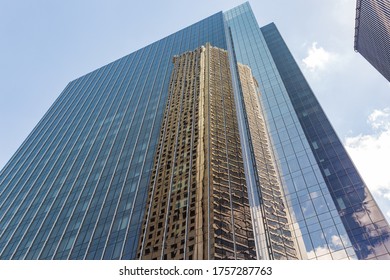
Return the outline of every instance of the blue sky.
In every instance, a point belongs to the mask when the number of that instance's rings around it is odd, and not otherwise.
[[[221,10],[225,11],[244,2],[231,0],[180,0],[150,1],[115,0],[107,1],[92,0],[76,1],[72,0],[62,1],[38,0],[34,1],[0,0],[0,150],[0,168],[3,167],[61,92],[68,82],[95,69]],[[385,212],[390,220],[390,173],[387,169],[390,164],[390,84],[359,54],[353,51],[355,0],[293,0],[252,0],[250,3],[260,26],[275,22],[343,143],[352,157],[361,174]]]

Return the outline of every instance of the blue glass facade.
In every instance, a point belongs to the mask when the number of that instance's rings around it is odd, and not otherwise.
[[[390,258],[389,227],[345,151],[277,30],[273,24],[259,28],[249,4],[246,3],[224,13],[218,13],[69,83],[55,102],[0,173],[0,259],[135,259],[141,232],[150,179],[168,93],[169,81],[173,68],[172,57],[207,44],[228,50],[232,75],[246,178],[249,193],[259,196],[250,146],[240,99],[240,88],[235,67],[239,63],[248,65],[258,83],[267,126],[290,215],[291,226],[298,248],[298,257],[305,259],[351,259]],[[263,225],[252,210],[253,230],[258,248],[264,247],[263,238],[256,238],[257,229]],[[255,198],[250,202],[253,210],[261,203],[261,199]],[[258,252],[263,259],[269,257]]]
[[[194,49],[208,42],[226,50],[222,12],[218,13],[69,83],[62,93],[2,171],[0,177],[0,259],[134,259],[146,200],[147,189],[167,95],[173,55]]]
[[[292,214],[293,226],[296,230],[295,235],[300,246],[301,258],[316,259],[388,259],[390,250],[389,226],[369,192],[326,117],[274,24],[259,28],[249,4],[246,3],[225,13],[225,18],[229,27],[236,60],[251,67],[254,76],[258,81],[270,135],[273,143],[275,156],[279,161],[280,173],[284,186],[286,200]]]
[[[341,142],[338,138],[314,95],[289,51],[280,34],[274,24],[270,24],[261,29],[281,77],[308,142],[311,143],[311,148],[319,168],[330,193],[345,229],[358,258],[363,259],[388,258],[390,246],[389,233],[389,227],[383,215],[376,204],[362,179],[358,173]]]

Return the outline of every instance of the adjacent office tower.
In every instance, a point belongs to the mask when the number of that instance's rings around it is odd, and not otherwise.
[[[6,259],[327,259],[390,259],[389,226],[335,133],[274,24],[259,28],[249,4],[245,3],[226,12],[220,12],[75,80],[70,82],[42,119],[0,173],[0,259]]]
[[[390,1],[386,0],[357,0],[355,27],[355,32],[354,49],[358,52],[373,66],[390,82]]]

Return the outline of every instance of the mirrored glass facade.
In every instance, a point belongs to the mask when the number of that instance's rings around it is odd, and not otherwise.
[[[214,46],[226,49],[223,14],[218,13],[69,83],[56,101],[0,173],[0,259],[134,259],[136,255],[153,163],[167,97],[170,77],[173,68],[172,57],[210,42]]]
[[[276,27],[273,23],[259,28],[248,2],[225,13],[225,18],[230,35],[228,44],[233,50],[237,62],[248,65],[259,85],[261,99],[275,156],[278,160],[280,174],[293,226],[302,258],[315,259],[388,259],[390,250],[389,238],[390,228],[350,159],[297,65]]]
[[[385,259],[390,257],[389,226],[340,142],[274,24],[259,28],[249,4],[246,3],[224,13],[220,12],[73,81],[68,85],[0,173],[0,259],[135,259],[140,258],[179,259]],[[206,55],[206,49],[214,55]]]

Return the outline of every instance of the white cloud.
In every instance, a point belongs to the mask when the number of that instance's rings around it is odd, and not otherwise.
[[[332,235],[331,238],[329,245],[329,248],[330,246],[332,252],[335,251],[337,251],[343,249],[344,247],[348,247],[352,245],[351,244],[347,235]]]
[[[372,128],[376,129],[385,130],[389,130],[390,128],[390,108],[386,108],[382,110],[379,110],[375,109],[372,114],[368,117],[368,121]]]
[[[316,257],[325,256],[323,255],[328,255],[332,252],[327,247],[323,246],[320,246],[312,250],[307,253],[308,257],[308,259],[312,259]]]
[[[324,69],[327,64],[335,57],[335,55],[327,51],[322,47],[317,47],[318,42],[313,42],[311,46],[308,50],[308,56],[302,60],[305,66],[309,71],[313,72],[319,69],[320,70]]]
[[[389,170],[390,162],[390,108],[386,108],[381,110],[375,110],[368,116],[368,123],[371,127],[372,131],[371,134],[361,134],[357,136],[349,137],[345,138],[345,146],[348,152],[371,191],[385,199],[390,200],[390,174]],[[386,213],[390,218],[390,210]],[[382,209],[386,211],[390,209]]]
[[[345,236],[332,235],[330,239],[331,244],[330,242],[327,247],[325,244],[321,246],[319,246],[308,252],[308,258],[311,259],[315,258],[315,257],[323,259],[332,259],[331,254],[344,248],[344,246],[346,247],[350,246],[350,244],[347,237]]]
[[[343,245],[342,239],[341,237],[337,235],[333,235],[331,238],[332,245],[335,247],[342,247]]]

